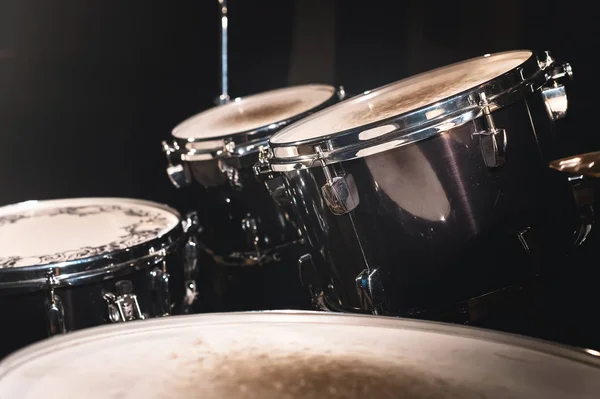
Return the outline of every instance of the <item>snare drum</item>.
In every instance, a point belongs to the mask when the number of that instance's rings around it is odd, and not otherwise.
[[[270,136],[285,126],[336,102],[345,95],[343,90],[326,85],[302,85],[269,91],[233,100],[227,104],[215,107],[189,118],[174,128],[171,143],[162,142],[169,166],[166,171],[175,187],[191,186],[185,193],[198,204],[193,208],[198,212],[201,225],[200,246],[210,262],[203,262],[203,269],[199,276],[199,284],[207,284],[200,295],[208,295],[198,309],[203,310],[244,310],[299,306],[280,296],[267,305],[263,296],[281,289],[289,295],[297,278],[297,258],[304,253],[294,249],[302,243],[299,229],[288,210],[277,206],[251,170],[256,161],[259,146],[266,144]],[[298,292],[303,292],[298,282]]]
[[[292,204],[310,248],[301,268],[305,285],[310,286],[316,301],[323,309],[394,315],[413,315],[465,301],[460,317],[472,318],[475,299],[492,292],[505,293],[527,281],[538,271],[533,267],[540,254],[551,257],[570,244],[576,217],[571,189],[564,178],[556,179],[548,173],[547,160],[552,158],[556,143],[551,123],[566,113],[566,94],[559,80],[570,73],[569,65],[556,63],[548,54],[538,57],[530,51],[514,51],[482,56],[405,79],[346,100],[279,131],[271,137],[256,166],[256,173],[266,179],[274,197]]]
[[[15,353],[0,363],[0,398],[45,399],[83,398],[92,399],[118,398],[123,399],[259,398],[263,399],[372,398],[459,398],[596,399],[600,390],[600,360],[596,351],[565,347],[547,342],[467,327],[381,317],[318,313],[252,312],[241,313],[194,315],[95,328],[48,340]]]
[[[192,261],[184,256],[188,232],[192,232],[195,225],[192,218],[183,220],[178,212],[164,205],[142,200],[122,198],[76,198],[25,202],[0,208],[0,302],[5,333],[9,335],[0,346],[2,354],[46,337],[106,323],[130,321],[169,315],[173,305],[182,303],[184,292],[184,261]]]

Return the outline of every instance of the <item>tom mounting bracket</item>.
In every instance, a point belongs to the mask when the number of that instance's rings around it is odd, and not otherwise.
[[[544,101],[549,118],[553,121],[564,118],[567,114],[568,104],[568,100],[565,86],[558,81],[565,78],[571,80],[573,76],[572,66],[568,63],[557,63],[551,55],[549,51],[545,51],[543,57],[538,60],[538,64],[545,70],[546,76],[546,85],[541,90],[542,97]]]

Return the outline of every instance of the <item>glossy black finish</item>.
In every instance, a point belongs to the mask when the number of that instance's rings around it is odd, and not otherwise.
[[[200,277],[197,281],[198,296],[192,310],[194,313],[244,311],[286,309],[312,310],[310,298],[307,290],[302,286],[298,275],[297,260],[306,250],[302,244],[284,246],[278,251],[281,261],[269,260],[258,265],[240,266],[227,266],[218,263],[204,252],[200,252],[199,261],[201,269]]]
[[[181,190],[182,195],[194,195],[197,203],[197,210],[202,230],[199,237],[208,250],[225,263],[229,261],[235,263],[236,253],[255,254],[254,237],[242,228],[243,219],[253,218],[257,223],[258,247],[262,250],[271,250],[299,239],[299,230],[286,209],[277,206],[262,183],[257,178],[250,167],[236,168],[241,188],[237,188],[228,181],[226,174],[220,170],[218,160],[189,163],[190,169],[197,184],[193,192],[187,191],[187,187]],[[257,160],[257,153],[244,155],[248,163],[252,166]]]
[[[273,309],[310,309],[310,299],[300,283],[298,276],[298,257],[306,252],[299,228],[291,214],[291,208],[277,205],[261,181],[254,174],[252,166],[257,160],[257,153],[245,154],[242,160],[229,160],[228,165],[235,168],[240,188],[234,187],[221,170],[218,160],[190,162],[189,166],[196,183],[180,190],[181,195],[185,195],[197,204],[194,208],[198,212],[201,228],[198,234],[199,244],[199,253],[197,280],[198,298],[193,307],[194,312],[237,311]],[[251,218],[255,220],[258,240],[258,253],[252,232],[242,229],[242,220]]]
[[[133,287],[133,292],[137,297],[141,311],[151,318],[161,316],[163,312],[159,304],[162,298],[157,296],[157,291],[152,289],[153,284],[150,274],[151,268],[145,268],[100,282],[56,288],[54,292],[60,298],[64,311],[65,327],[68,332],[110,323],[108,316],[107,303],[102,297],[105,292],[117,293],[115,284],[120,281],[131,280]],[[45,315],[45,301],[48,295],[47,289],[41,291],[18,294],[6,294],[0,291],[0,307],[2,311],[3,340],[0,346],[0,358],[20,348],[48,337]],[[181,264],[181,253],[177,250],[166,257],[167,270],[169,274],[169,292],[172,308],[171,314],[175,314],[180,307],[184,292],[184,285]]]
[[[526,100],[493,112],[496,127],[506,130],[508,136],[507,161],[502,167],[489,169],[484,165],[477,138],[471,134],[485,129],[482,118],[454,129],[438,137],[333,166],[334,176],[353,175],[360,199],[359,206],[348,214],[336,216],[327,207],[319,190],[326,182],[322,169],[318,167],[285,173],[288,181],[288,190],[304,232],[317,271],[316,284],[320,285],[329,306],[337,310],[369,312],[374,309],[358,295],[355,279],[364,269],[377,270],[383,287],[383,300],[378,309],[379,314],[408,315],[449,305],[527,281],[542,270],[541,261],[565,250],[571,243],[577,220],[571,190],[565,176],[554,174],[548,169],[546,159],[554,156],[555,137],[539,95],[535,93]],[[519,238],[520,231],[526,237],[530,250],[526,251]]]

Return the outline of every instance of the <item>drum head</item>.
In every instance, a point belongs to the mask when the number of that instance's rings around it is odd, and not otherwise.
[[[213,139],[256,130],[273,124],[277,124],[301,115],[313,109],[322,105],[334,96],[336,88],[326,85],[303,85],[269,91],[234,100],[224,105],[218,106],[198,114],[186,120],[177,126],[172,133],[175,138],[182,139]]]
[[[176,211],[155,203],[140,200],[119,198],[76,198],[40,201],[30,201],[0,208],[0,269],[37,266],[59,262],[75,261],[126,249],[150,241],[167,233],[179,224],[179,216]]]
[[[426,72],[388,85],[336,104],[293,125],[273,135],[269,141],[274,144],[286,144],[315,139],[367,125],[410,112],[453,96],[487,82],[514,69],[532,57],[532,51],[513,51],[479,57]],[[371,133],[385,134],[385,130]],[[367,140],[374,137],[365,137],[360,140]]]
[[[600,364],[593,356],[544,343],[471,328],[381,317],[318,313],[265,312],[197,315],[159,319],[94,328],[47,340],[13,354],[0,363],[0,397],[25,399],[108,398],[182,399],[189,398],[448,398],[597,398],[600,391]]]

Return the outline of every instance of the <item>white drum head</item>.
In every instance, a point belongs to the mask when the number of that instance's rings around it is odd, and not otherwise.
[[[30,201],[0,208],[0,268],[13,268],[42,265],[51,263],[83,259],[132,247],[164,235],[179,224],[179,215],[173,210],[155,203],[141,200],[118,198],[76,198],[40,201]]]
[[[581,354],[543,343],[462,327],[390,318],[319,313],[264,313],[211,314],[166,318],[89,329],[41,342],[6,358],[0,365],[0,398],[45,399],[118,399],[257,398],[265,399],[326,398],[523,398],[532,399],[597,398],[600,391],[600,367],[591,354],[588,364]]]
[[[270,140],[274,144],[286,144],[318,138],[383,120],[387,118],[404,114],[453,96],[487,82],[519,66],[532,56],[531,51],[513,51],[479,57],[426,72],[388,85],[374,90],[370,93],[349,99],[310,116],[273,135]]]
[[[255,130],[260,128],[279,123],[300,115],[321,105],[330,99],[335,93],[335,88],[327,85],[304,85],[273,90],[234,100],[224,105],[218,106],[198,114],[184,121],[173,130],[172,135],[180,139],[212,139]]]

